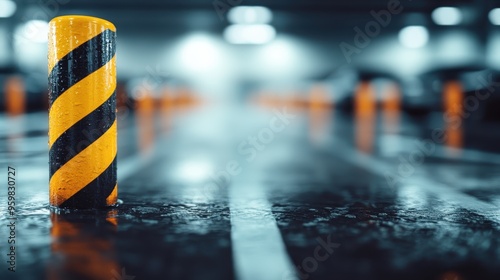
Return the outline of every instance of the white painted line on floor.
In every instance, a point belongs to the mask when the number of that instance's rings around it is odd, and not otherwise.
[[[433,194],[450,203],[455,204],[462,208],[470,210],[478,214],[486,216],[489,219],[493,220],[498,223],[500,223],[500,209],[495,205],[478,199],[465,193],[456,190],[452,187],[438,182],[420,174],[415,174],[401,181],[397,184],[411,184],[419,186],[421,189]],[[384,178],[387,173],[395,171],[394,165],[387,163],[372,156],[363,154],[344,143],[342,143],[341,139],[335,138],[335,153],[340,156],[346,161]]]
[[[235,267],[236,276],[238,280],[270,280],[295,279],[290,277],[295,274],[295,269],[290,258],[287,253],[285,245],[271,209],[271,205],[265,195],[264,191],[261,187],[254,185],[239,185],[234,185],[229,189],[230,205],[231,233],[233,260]]]

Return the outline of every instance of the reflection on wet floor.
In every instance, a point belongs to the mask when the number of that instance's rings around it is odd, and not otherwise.
[[[392,83],[387,85],[383,92],[384,93],[383,108],[382,107],[383,113],[383,119],[384,131],[389,134],[397,134],[399,131],[400,122],[401,114],[401,94],[397,85]]]
[[[119,196],[124,203],[113,210],[90,212],[48,211],[47,118],[46,114],[32,114],[0,118],[1,166],[14,166],[18,169],[17,220],[18,261],[15,275],[0,269],[0,279],[330,279],[498,279],[500,275],[500,196],[497,154],[472,148],[474,143],[462,141],[469,132],[463,127],[444,122],[448,137],[442,144],[429,140],[428,130],[443,127],[441,122],[414,120],[401,111],[398,85],[386,85],[381,106],[376,103],[377,89],[371,82],[362,82],[357,89],[352,117],[336,109],[320,83],[309,90],[307,100],[281,99],[268,95],[260,95],[251,105],[238,107],[210,106],[193,99],[187,90],[167,88],[157,97],[146,95],[137,101],[135,112],[119,113]],[[445,88],[444,111],[452,116],[460,115],[459,105],[463,98],[459,84],[450,81]],[[3,215],[0,219],[0,235],[6,237],[8,220]],[[0,196],[0,211],[5,214],[7,202],[5,196]],[[275,129],[278,121],[283,129]]]
[[[310,99],[309,118],[310,122],[309,127],[310,138],[313,143],[322,143],[328,138],[328,134],[331,133],[331,126],[332,118],[334,117],[332,112],[333,110],[334,104],[328,100],[325,85],[320,84],[316,84],[311,88],[310,93]]]
[[[154,104],[153,96],[148,91],[141,98],[136,101],[136,126],[138,130],[138,140],[140,153],[145,154],[149,152],[152,147],[155,135],[154,136],[155,131],[154,129],[155,123],[154,119],[155,115]]]
[[[446,146],[449,148],[448,151],[451,155],[457,155],[460,153],[460,149],[463,145],[463,128],[462,124],[463,120],[463,110],[462,106],[464,98],[463,93],[462,87],[458,81],[450,81],[445,84],[443,93],[444,105],[445,132],[447,136],[446,142]]]
[[[52,242],[51,246],[52,256],[50,264],[48,268],[47,278],[52,280],[65,279],[114,279],[121,275],[121,270],[119,266],[116,262],[117,261],[113,237],[116,233],[117,224],[116,215],[117,210],[111,210],[107,212],[97,213],[93,212],[87,213],[51,213],[51,219],[52,225],[51,232]]]
[[[364,153],[371,154],[373,150],[375,127],[377,115],[376,110],[376,97],[373,86],[369,82],[365,81],[359,85],[355,95],[354,109],[356,122],[355,126],[356,132],[356,145],[358,149]]]

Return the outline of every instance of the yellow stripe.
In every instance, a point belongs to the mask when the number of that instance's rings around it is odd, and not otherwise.
[[[52,177],[50,181],[50,201],[51,205],[60,205],[87,185],[105,171],[115,158],[117,151],[116,139],[117,135],[116,119],[112,126],[99,138],[93,143],[78,154],[67,163],[60,168]]]
[[[49,38],[48,69],[49,73],[58,61],[74,49],[101,33],[107,29],[109,29],[116,33],[116,27],[111,23],[105,20],[93,17],[73,15],[55,17],[50,23],[49,26],[51,36]]]
[[[97,108],[112,95],[116,87],[116,55],[112,60],[95,72],[85,78],[66,91],[54,101],[49,111],[49,148],[52,147],[53,143],[68,129]],[[97,94],[87,94],[89,93],[99,93]]]

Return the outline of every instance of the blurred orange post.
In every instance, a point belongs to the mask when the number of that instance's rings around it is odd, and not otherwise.
[[[355,136],[357,149],[364,153],[370,154],[373,149],[376,118],[376,96],[372,84],[367,81],[362,81],[359,85],[355,94],[354,101],[355,119],[356,123],[355,128]]]
[[[329,101],[326,86],[323,84],[317,83],[312,86],[310,92],[309,107],[310,105],[311,110],[316,110],[324,108],[329,108],[334,106],[333,102]]]
[[[135,101],[135,107],[137,111],[142,113],[145,112],[153,112],[155,108],[155,101],[153,97],[153,93],[151,91],[147,90],[143,90],[140,95]]]
[[[4,89],[6,109],[7,113],[11,116],[15,116],[23,114],[25,111],[26,101],[26,97],[24,84],[22,78],[17,76],[12,76],[7,79]]]
[[[154,142],[155,133],[154,132],[154,127],[155,103],[152,94],[149,90],[144,90],[139,98],[135,101],[136,117],[139,146],[140,153],[146,153],[150,151]]]
[[[449,148],[448,150],[454,155],[458,155],[463,145],[463,126],[462,122],[463,120],[462,115],[464,95],[462,86],[459,81],[449,81],[444,85],[443,92],[443,98],[445,127],[446,135],[447,135],[445,145]]]

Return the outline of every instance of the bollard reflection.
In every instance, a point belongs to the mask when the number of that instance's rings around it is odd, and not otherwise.
[[[316,84],[311,88],[310,93],[310,98],[309,107],[310,105],[309,118],[310,122],[309,131],[310,140],[314,143],[319,144],[324,142],[330,134],[331,125],[332,117],[332,111],[333,105],[329,102],[325,86],[320,84]]]
[[[370,154],[373,152],[374,137],[376,120],[376,99],[374,89],[370,82],[364,81],[359,85],[355,94],[354,106],[355,114],[355,132],[356,146],[359,151],[363,153]]]
[[[117,261],[112,237],[116,232],[118,223],[116,219],[116,210],[111,210],[97,213],[93,212],[60,213],[52,212],[51,217],[52,226],[51,231],[51,235],[52,241],[51,246],[52,258],[48,268],[48,279],[53,280],[71,279],[76,280],[106,280],[115,279],[117,273],[121,271],[120,267]]]
[[[395,134],[399,132],[400,121],[401,115],[401,94],[398,85],[394,83],[390,83],[386,88],[384,92],[383,111],[383,116],[384,132],[391,134]]]
[[[463,111],[462,105],[464,97],[462,86],[460,82],[456,81],[449,81],[444,85],[443,94],[444,116],[446,136],[446,140],[445,144],[447,148],[448,153],[453,156],[457,156],[461,154],[461,149],[463,146]]]
[[[135,115],[136,119],[139,148],[139,150],[143,155],[150,152],[154,142],[155,132],[154,133],[155,110],[154,98],[151,92],[145,92],[140,98],[136,100],[135,108],[136,110]]]

